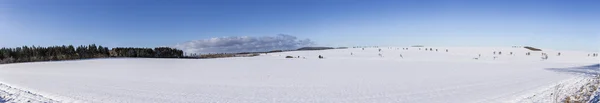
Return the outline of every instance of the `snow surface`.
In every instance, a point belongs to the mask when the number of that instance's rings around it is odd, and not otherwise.
[[[588,52],[560,51],[562,56],[556,56],[558,51],[548,50],[542,51],[550,56],[548,60],[541,60],[541,52],[534,52],[521,48],[430,47],[435,51],[420,50],[411,47],[407,50],[383,47],[380,53],[377,48],[324,50],[318,51],[297,51],[265,54],[255,57],[222,58],[218,59],[147,59],[139,58],[99,59],[72,61],[23,63],[0,65],[0,96],[17,93],[16,91],[31,91],[20,94],[36,95],[40,98],[48,98],[63,102],[106,102],[110,103],[131,102],[145,103],[150,102],[256,102],[260,103],[269,102],[291,103],[296,102],[398,102],[453,103],[476,102],[537,102],[557,96],[539,96],[548,92],[549,88],[565,87],[562,93],[572,93],[577,91],[577,84],[585,84],[576,81],[586,80],[599,70],[590,70],[574,72],[569,69],[599,64],[599,57],[587,57]],[[503,55],[492,55],[493,51],[501,51]],[[300,58],[285,58],[285,56],[300,56]],[[18,97],[10,97],[14,100],[26,100]],[[317,59],[318,55],[323,55],[326,59]],[[531,56],[526,56],[525,52],[531,52]],[[14,91],[2,95],[3,91]],[[7,86],[16,89],[7,90]],[[508,55],[511,51],[515,55]]]
[[[57,103],[60,101],[51,100],[53,99],[46,98],[40,95],[32,93],[32,92],[22,90],[15,88],[12,87],[2,83],[0,83],[0,103],[7,102],[26,103],[24,102],[35,103]]]

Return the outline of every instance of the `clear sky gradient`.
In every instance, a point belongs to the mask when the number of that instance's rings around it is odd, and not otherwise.
[[[571,50],[597,51],[600,47],[600,0],[392,0],[388,1],[368,0],[250,0],[243,1],[227,0],[191,0],[187,1],[177,0],[0,0],[0,47],[13,47],[27,45],[35,45],[44,46],[70,44],[78,45],[95,43],[111,47],[122,46],[150,47],[175,45],[179,43],[194,40],[228,36],[267,36],[281,34],[293,35],[301,39],[308,38],[322,46],[355,46],[360,45],[405,46],[417,44],[435,46],[500,46],[529,45],[544,48]]]

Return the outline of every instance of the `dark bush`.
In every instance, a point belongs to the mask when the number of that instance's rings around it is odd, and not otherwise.
[[[523,47],[532,51],[541,51],[543,50],[536,48],[527,46]]]

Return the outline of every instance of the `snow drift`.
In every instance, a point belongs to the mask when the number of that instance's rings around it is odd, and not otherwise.
[[[31,92],[27,91],[12,87],[8,85],[1,83],[0,84],[0,103],[9,102],[26,103],[24,102],[33,103],[57,103],[60,101],[56,101]]]

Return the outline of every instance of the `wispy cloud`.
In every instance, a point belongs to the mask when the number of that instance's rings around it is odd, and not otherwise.
[[[196,40],[180,43],[174,46],[176,48],[181,49],[188,53],[225,53],[248,52],[268,51],[273,50],[281,50],[296,49],[300,47],[315,45],[310,39],[303,39],[301,40],[294,36],[281,34],[274,36],[252,37],[245,36],[231,37],[220,37],[212,38],[208,39]]]

